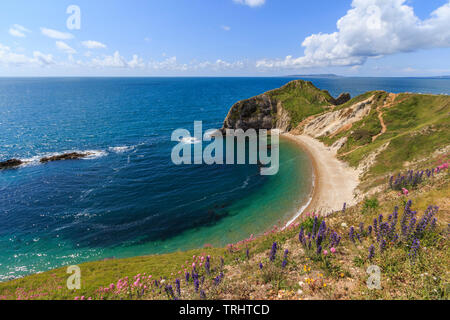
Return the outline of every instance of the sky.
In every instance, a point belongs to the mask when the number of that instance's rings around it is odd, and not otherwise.
[[[19,76],[275,76],[280,75],[330,73],[349,76],[437,76],[450,74],[450,0],[220,0],[42,0],[38,1],[20,0],[1,0],[0,5],[0,77]]]

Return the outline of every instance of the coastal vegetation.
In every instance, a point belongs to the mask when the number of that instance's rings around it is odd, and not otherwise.
[[[112,259],[81,264],[81,290],[68,291],[66,267],[0,284],[0,299],[73,299],[82,300],[121,299],[355,299],[449,299],[450,250],[448,237],[450,232],[449,173],[450,97],[445,95],[395,94],[379,91],[372,91],[351,99],[345,94],[336,99],[308,82],[294,81],[281,88],[238,103],[232,107],[223,128],[279,128],[297,135],[307,135],[320,141],[335,152],[338,158],[359,172],[359,187],[355,190],[356,202],[350,205],[342,201],[342,207],[319,215],[313,208],[287,227],[284,220],[264,234],[246,239],[223,248],[213,248],[207,244],[203,249],[126,259]]]

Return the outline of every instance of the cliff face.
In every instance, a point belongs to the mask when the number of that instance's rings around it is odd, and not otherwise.
[[[256,129],[279,129],[283,131],[288,131],[295,127],[304,117],[320,113],[325,110],[344,103],[351,99],[348,93],[340,95],[336,100],[326,91],[318,89],[310,82],[299,80],[291,82],[279,89],[273,90],[258,96],[236,103],[229,112],[224,122],[223,129],[241,129],[246,130],[251,128]]]

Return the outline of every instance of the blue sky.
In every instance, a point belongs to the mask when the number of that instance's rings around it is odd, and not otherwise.
[[[2,0],[0,4],[0,76],[218,76],[264,76],[315,73],[331,73],[360,76],[417,76],[450,74],[450,0],[328,0],[314,1],[292,0],[136,0],[130,1],[108,0],[42,0],[38,1],[20,0]],[[80,29],[68,29],[66,9],[71,5],[79,6],[81,12]]]

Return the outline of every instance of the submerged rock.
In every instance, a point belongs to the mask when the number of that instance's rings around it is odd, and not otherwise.
[[[17,167],[23,164],[23,161],[16,159],[10,159],[12,160],[3,161],[5,162],[0,162],[0,170],[3,169],[7,169]]]
[[[41,163],[44,163],[56,161],[71,160],[75,160],[87,157],[88,156],[93,154],[91,153],[80,153],[74,152],[72,153],[68,153],[60,155],[58,155],[50,157],[45,157],[40,160]]]

